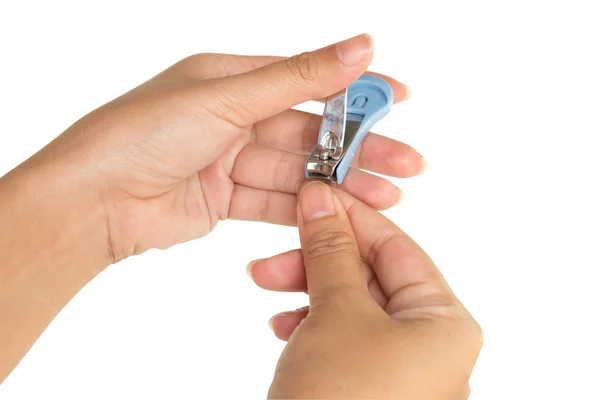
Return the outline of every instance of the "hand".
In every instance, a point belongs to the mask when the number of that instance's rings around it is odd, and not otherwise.
[[[59,174],[85,174],[86,190],[96,192],[105,210],[112,263],[151,248],[163,248],[205,235],[221,220],[229,218],[295,225],[296,187],[304,178],[303,166],[306,156],[315,144],[321,116],[288,109],[307,100],[323,98],[345,87],[364,73],[372,57],[372,42],[368,36],[361,35],[340,44],[285,59],[277,57],[246,57],[210,54],[192,56],[178,63],[144,84],[83,118],[43,151],[39,159],[61,160],[67,167]],[[390,207],[400,199],[401,193],[391,182],[360,169],[397,177],[411,177],[423,169],[422,157],[409,146],[372,133],[366,139],[342,188],[373,207],[380,209]],[[392,86],[397,102],[408,96],[405,86],[385,76]]]
[[[299,194],[298,221],[302,249],[252,263],[248,269],[258,286],[271,290],[308,291],[311,307],[277,315],[269,322],[278,338],[289,340],[277,367],[269,398],[328,398],[465,399],[469,396],[468,380],[482,344],[480,327],[452,292],[433,263],[419,246],[389,220],[363,203],[338,190],[333,191],[323,183],[313,182],[305,185]]]
[[[192,56],[178,63],[137,88],[85,116],[37,154],[0,179],[0,254],[3,264],[0,270],[0,319],[3,323],[0,332],[0,384],[62,307],[86,284],[109,264],[151,248],[163,248],[205,235],[221,220],[227,218],[263,221],[280,224],[295,225],[296,187],[304,178],[303,167],[306,155],[316,142],[320,116],[288,109],[304,101],[323,98],[346,87],[364,73],[373,55],[371,38],[362,35],[341,43],[286,59],[278,57],[246,57],[209,54]],[[421,156],[409,146],[372,133],[366,139],[352,169],[344,182],[343,189],[376,208],[386,208],[398,201],[401,191],[388,181],[360,170],[365,169],[392,176],[407,177],[417,174],[423,167]],[[390,78],[386,78],[393,88],[395,100],[404,100],[407,88]]]

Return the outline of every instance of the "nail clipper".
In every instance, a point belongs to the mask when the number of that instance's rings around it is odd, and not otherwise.
[[[389,84],[383,79],[377,76],[365,74],[341,91],[327,98],[316,146],[306,160],[305,168],[306,178],[325,180],[338,184],[342,183],[349,169],[353,159],[362,141],[371,128],[389,112],[393,104],[393,91]]]

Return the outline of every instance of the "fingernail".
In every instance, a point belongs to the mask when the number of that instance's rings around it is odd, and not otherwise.
[[[268,322],[269,327],[272,331],[274,329],[273,327],[273,323],[274,319],[278,316],[276,315],[272,317],[271,317]]]
[[[355,66],[365,60],[373,51],[373,45],[372,38],[365,33],[339,43],[336,46],[338,57],[343,64],[349,67]]]
[[[422,168],[420,172],[416,175],[423,175],[425,172],[427,168],[428,164],[425,158],[423,156],[422,158]]]
[[[278,317],[284,317],[292,315],[299,313],[303,313],[309,311],[309,306],[306,306],[293,310],[281,312],[273,316],[269,321],[269,326],[272,326],[273,322],[274,319]]]
[[[404,85],[405,91],[405,96],[404,100],[409,100],[411,97],[412,93],[410,88],[406,85]]]
[[[302,187],[299,197],[300,210],[304,221],[308,221],[327,216],[333,215],[335,209],[331,190],[327,184],[317,181],[309,183]]]
[[[397,188],[399,193],[398,194],[398,199],[394,205],[395,206],[399,205],[402,202],[404,195],[401,189]]]
[[[260,260],[254,260],[247,264],[246,271],[247,275],[253,280],[252,273],[252,266]]]

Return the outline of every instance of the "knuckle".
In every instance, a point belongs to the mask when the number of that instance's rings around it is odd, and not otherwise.
[[[263,195],[263,198],[261,202],[261,206],[259,207],[257,212],[258,216],[258,221],[263,222],[267,222],[269,218],[269,211],[271,208],[271,196],[269,196],[269,192],[265,191]]]
[[[231,64],[236,60],[235,56],[217,53],[198,53],[196,54],[190,55],[182,59],[172,66],[170,69],[193,79],[203,80],[231,75],[233,69]]]
[[[198,54],[193,54],[186,57],[177,62],[173,67],[181,69],[185,71],[190,71],[196,69],[199,65],[203,65],[215,55],[211,53],[196,53]]]
[[[165,71],[164,72],[182,76],[192,79],[204,79],[209,73],[210,68],[218,63],[218,54],[210,53],[200,53],[196,54],[190,55],[180,60],[174,64]]]
[[[273,174],[272,185],[277,191],[286,192],[294,189],[296,184],[294,180],[295,165],[294,164],[288,153],[282,152],[276,162],[276,167]]]
[[[318,63],[315,56],[311,53],[305,52],[286,59],[285,64],[293,76],[307,83],[313,83],[319,80],[319,70]]]
[[[327,229],[323,229],[314,233],[308,240],[305,247],[306,256],[312,260],[327,258],[333,255],[354,254],[356,253],[356,247],[354,238],[348,233],[341,231],[335,231]]]
[[[197,85],[196,91],[197,95],[201,94],[203,99],[202,106],[198,108],[202,110],[211,116],[227,123],[234,127],[241,129],[247,127],[252,118],[252,111],[247,105],[246,95],[242,91],[234,89],[226,90],[214,83]]]

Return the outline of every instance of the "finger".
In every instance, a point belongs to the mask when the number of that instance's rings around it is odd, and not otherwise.
[[[338,197],[343,204],[355,233],[360,253],[364,260],[371,265],[385,294],[390,300],[386,309],[390,314],[395,312],[422,307],[445,306],[457,301],[451,290],[435,265],[427,255],[410,237],[384,216],[343,191],[335,190]]]
[[[200,87],[207,96],[203,104],[209,112],[236,126],[247,126],[308,100],[326,97],[339,91],[355,80],[367,69],[373,54],[373,44],[369,35],[360,35],[337,44],[282,60],[248,72],[227,77],[207,81]]]
[[[253,261],[247,265],[247,273],[254,282],[260,287],[266,290],[288,292],[307,292],[307,287],[305,269],[301,250],[297,249],[268,258]],[[370,295],[381,307],[385,307],[388,301],[387,297],[383,291],[371,267],[367,263],[362,262],[364,278],[367,283]]]
[[[211,53],[202,53],[187,57],[172,66],[169,70],[176,70],[194,79],[203,80],[217,78],[239,74],[254,70],[273,63],[274,62],[283,60],[288,57],[278,56],[255,55],[251,56],[229,54]],[[385,80],[391,86],[395,103],[408,99],[410,96],[410,89],[405,85],[389,76],[375,72],[367,71],[367,74],[378,76]],[[318,99],[320,102],[324,99]]]
[[[343,182],[339,187],[353,196],[377,210],[384,210],[400,203],[403,195],[402,191],[391,182],[383,178],[376,176],[355,168],[351,168],[348,172]]]
[[[422,249],[407,235],[384,216],[342,191],[337,191],[337,195],[347,212],[356,236],[360,255],[374,270],[383,293],[390,301],[389,308],[390,312],[430,305],[443,304],[456,301],[454,295],[436,266]],[[269,290],[303,291],[306,278],[302,270],[300,254],[296,251],[283,254],[260,262],[252,266],[252,277],[259,286]],[[288,203],[281,208],[287,209],[295,207],[296,197],[292,195],[263,191],[236,185],[235,191],[242,196],[236,198],[236,203],[245,207],[239,208],[232,203],[232,218],[239,219],[271,222],[281,224],[282,218],[273,218],[273,211],[264,211]],[[290,215],[286,213],[285,224],[289,225]],[[240,213],[241,208],[247,212]]]
[[[347,212],[351,224],[355,230],[360,255],[373,269],[383,293],[390,300],[387,311],[394,312],[423,306],[440,305],[457,301],[454,295],[435,265],[423,250],[407,235],[385,217],[346,193],[337,190],[337,195]],[[291,253],[273,257],[273,261],[268,260],[263,264],[264,259],[259,264],[252,266],[252,277],[259,286],[269,290],[284,290],[289,291],[304,290],[303,285],[306,279],[297,263],[301,259],[300,254]],[[265,192],[236,185],[242,193],[254,206],[248,208],[252,210],[258,208],[265,209]],[[241,215],[237,214],[238,219],[245,219],[263,221],[267,218],[252,218],[256,211],[249,211]],[[290,203],[295,204],[295,195],[284,195],[280,199]],[[280,270],[275,266],[280,260],[284,266]],[[262,216],[272,214],[262,211]],[[236,200],[242,202],[242,197]],[[252,193],[247,195],[247,191]]]
[[[411,94],[410,88],[406,85],[386,75],[370,71],[365,72],[370,75],[374,75],[379,77],[385,80],[391,87],[393,92],[394,100],[394,105],[402,101],[408,100],[410,98]]]
[[[373,271],[369,265],[369,269],[371,272],[371,278],[367,280],[367,284],[368,290],[371,296],[380,307],[383,308],[387,307],[389,300],[387,296],[383,290],[379,281]]]
[[[309,307],[303,307],[296,310],[279,313],[269,319],[269,325],[274,332],[276,337],[282,340],[287,341],[298,326],[307,316],[309,311]],[[373,289],[373,287],[378,286],[377,280],[373,280],[369,285],[371,290],[369,291],[373,294],[374,292],[381,294],[381,288]],[[373,297],[381,307],[385,307],[387,300],[384,295],[383,299],[377,295]]]
[[[470,384],[468,383],[467,383],[463,385],[457,390],[457,393],[454,398],[456,400],[468,400],[470,396],[471,392]]]
[[[280,313],[272,317],[269,321],[269,325],[274,332],[277,338],[287,341],[300,323],[305,319],[308,314],[308,307],[304,307],[297,310]],[[374,297],[381,308],[385,307],[387,300],[383,294],[383,297]],[[378,280],[373,280],[374,285],[370,284],[370,292],[382,295],[381,289],[371,289],[372,286],[378,286]]]
[[[304,168],[306,157],[294,153],[290,153],[258,145],[246,145],[238,156],[230,177],[237,183],[250,187],[271,191],[278,191],[286,193],[296,193],[298,185],[306,180]],[[372,207],[379,209],[386,209],[399,202],[402,196],[401,190],[385,179],[354,168],[351,168],[342,184],[341,188]]]
[[[307,289],[306,277],[302,254],[300,249],[283,253],[267,259],[256,260],[248,264],[247,269],[247,273],[254,282],[260,287],[267,290],[287,292],[305,292]]]
[[[229,211],[228,218],[238,220],[265,222],[279,225],[296,226],[296,206],[297,202],[296,195],[256,189],[236,184],[233,190]]]
[[[284,57],[274,56],[245,56],[228,54],[208,53],[203,53],[190,56],[180,61],[167,70],[177,72],[198,80],[202,80],[218,78],[247,72],[284,59]]]
[[[269,325],[274,332],[276,337],[287,342],[295,329],[302,321],[308,315],[309,309],[308,307],[304,307],[297,310],[280,313],[272,317],[269,321]]]
[[[325,304],[335,300],[350,298],[357,300],[365,297],[368,293],[363,274],[360,255],[352,227],[341,202],[328,185],[318,181],[313,181],[303,186],[300,191],[298,201],[298,224],[307,281],[307,291],[312,305]]]
[[[256,125],[256,143],[264,146],[306,155],[310,153],[316,144],[322,116],[295,110],[288,110],[275,116],[260,122]],[[376,173],[394,177],[407,178],[419,174],[424,168],[424,161],[422,156],[413,148],[403,143],[387,137],[375,134],[369,133],[362,142],[359,150],[352,163],[352,167],[368,170]]]
[[[386,75],[375,72],[370,71],[366,71],[365,74],[377,76],[385,80],[390,86],[392,88],[394,105],[395,104],[409,99],[411,94],[409,87],[393,78]],[[315,99],[316,101],[324,103],[326,99],[324,97],[319,99]]]

